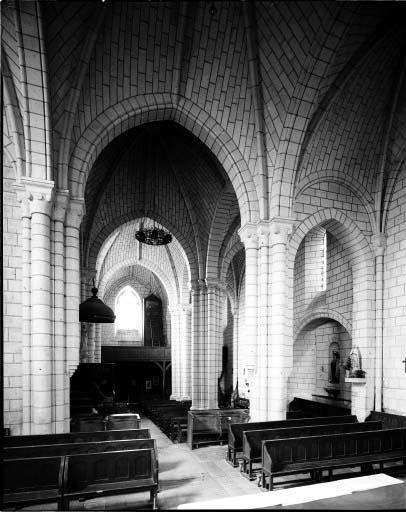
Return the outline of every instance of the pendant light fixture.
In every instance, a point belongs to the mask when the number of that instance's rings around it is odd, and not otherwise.
[[[114,323],[116,317],[112,309],[107,306],[102,300],[97,297],[98,290],[95,286],[95,281],[93,278],[93,285],[92,292],[93,296],[89,298],[79,305],[79,322],[98,323]]]

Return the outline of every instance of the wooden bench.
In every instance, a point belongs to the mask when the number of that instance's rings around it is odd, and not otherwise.
[[[112,414],[107,416],[106,421],[106,430],[118,430],[137,429],[141,428],[141,420],[139,414],[135,413],[120,413],[118,414]]]
[[[75,432],[55,434],[37,435],[30,435],[10,436],[3,438],[3,447],[14,446],[31,446],[41,444],[56,444],[105,441],[123,439],[145,439],[151,437],[149,429],[145,428],[143,429],[113,430],[108,431],[86,432]]]
[[[2,466],[3,474],[3,490],[2,503],[4,508],[22,508],[28,506],[56,502],[59,510],[63,510],[62,496],[63,492],[63,482],[64,462],[65,460],[63,456],[55,456],[51,457],[43,457],[15,459],[5,459]]]
[[[154,449],[142,449],[138,450],[116,451],[99,453],[70,455],[66,456],[64,469],[63,510],[69,510],[71,499],[88,499],[110,495],[149,491],[151,504],[153,509],[157,509],[158,475],[157,461]]]
[[[106,420],[103,416],[90,414],[84,415],[79,415],[71,419],[71,431],[76,432],[92,432],[97,431],[106,430]]]
[[[383,412],[372,411],[365,421],[383,421],[383,429],[391,429],[395,428],[406,427],[406,416],[397,415]]]
[[[202,444],[218,443],[222,444],[227,441],[228,427],[229,423],[242,423],[249,420],[249,411],[245,409],[209,409],[211,410],[188,411],[187,444],[192,449]]]
[[[57,456],[115,451],[132,450],[136,449],[153,448],[157,454],[155,439],[148,438],[146,439],[130,439],[103,441],[80,443],[53,444],[13,447],[4,447],[3,454],[4,459],[31,458],[45,456]]]
[[[266,478],[269,478],[269,490],[273,489],[275,477],[294,474],[314,472],[321,476],[322,470],[328,470],[329,479],[331,479],[334,469],[349,467],[361,467],[361,472],[366,471],[370,472],[373,464],[378,464],[382,472],[385,462],[403,461],[403,468],[406,464],[406,428],[393,429],[324,435],[273,440],[263,442],[261,479],[262,487],[266,487]]]
[[[351,413],[350,409],[329,404],[323,403],[316,401],[295,397],[289,404],[289,411],[293,411],[302,414],[306,417],[336,416],[345,415],[350,415]]]
[[[250,479],[252,478],[253,464],[261,463],[262,457],[262,443],[267,440],[314,436],[326,434],[331,434],[351,432],[359,432],[373,430],[382,430],[382,422],[366,422],[362,423],[351,423],[311,425],[297,427],[263,430],[249,431],[243,432],[243,451],[242,472]]]
[[[327,417],[315,418],[296,419],[290,420],[281,420],[261,422],[243,423],[233,423],[228,426],[228,442],[227,461],[237,468],[237,453],[242,452],[243,448],[243,431],[256,430],[263,430],[277,428],[285,428],[306,425],[319,425],[328,423],[332,424],[345,422],[346,423],[352,423],[357,422],[357,418],[355,415],[343,416],[325,418]]]

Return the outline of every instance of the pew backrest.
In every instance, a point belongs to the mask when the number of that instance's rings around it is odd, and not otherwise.
[[[270,473],[280,471],[286,466],[297,463],[324,461],[339,458],[363,456],[376,454],[377,458],[382,453],[397,451],[404,451],[406,457],[406,428],[334,434],[326,435],[270,440],[263,442],[262,468]]]
[[[141,420],[139,414],[135,413],[122,413],[118,414],[112,414],[107,416],[106,421],[106,430],[116,430],[137,429],[141,427]]]
[[[49,490],[53,489],[62,491],[62,482],[64,467],[64,456],[51,456],[49,457],[37,457],[28,459],[24,458],[18,459],[7,459],[3,460],[3,490],[4,494],[9,494],[19,492],[33,492]]]
[[[106,422],[105,418],[101,416],[91,415],[80,415],[73,419],[71,423],[71,427],[72,431],[83,432],[88,432],[101,431],[106,430]]]
[[[241,423],[241,422],[229,424],[228,429],[228,439],[229,447],[241,451],[243,448],[243,432],[253,430],[261,430],[279,428],[299,427],[309,425],[337,424],[340,423],[353,423],[357,422],[357,417],[354,415],[342,415],[344,416],[306,418],[287,420],[280,420],[263,422]]]
[[[158,474],[157,461],[155,449],[145,449],[107,452],[87,454],[66,455],[64,474],[64,494],[73,493],[93,484],[101,483],[105,484],[107,481],[109,485],[118,482],[131,480],[133,481],[153,478],[156,483],[158,482]]]
[[[74,432],[57,434],[35,435],[25,435],[4,437],[3,440],[4,446],[30,446],[42,444],[59,444],[81,442],[92,442],[123,439],[145,439],[151,437],[149,429],[145,428],[139,429],[116,430],[87,432]]]
[[[382,430],[382,422],[365,422],[363,423],[349,423],[318,425],[273,429],[250,431],[243,432],[243,456],[247,459],[259,459],[262,455],[263,442],[267,440],[290,438],[314,436],[326,434],[336,434],[350,432],[359,432],[373,430]]]
[[[14,447],[5,447],[3,451],[4,459],[25,458],[31,458],[45,456],[57,456],[92,453],[152,448],[156,451],[156,443],[155,439],[148,438],[146,439],[130,439],[92,442],[86,443],[73,443],[30,446]]]

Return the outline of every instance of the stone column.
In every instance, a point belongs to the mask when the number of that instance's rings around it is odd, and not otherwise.
[[[233,318],[233,361],[232,365],[233,371],[233,381],[232,385],[234,390],[236,389],[238,378],[239,356],[239,348],[238,317],[238,309],[235,304],[231,307],[231,311]]]
[[[170,323],[171,327],[171,357],[172,379],[172,392],[170,398],[174,400],[180,400],[181,396],[181,373],[182,369],[181,364],[181,336],[179,319],[180,313],[180,305],[167,308],[169,309],[171,321]]]
[[[54,347],[55,369],[53,379],[53,384],[55,411],[55,432],[60,433],[69,431],[69,401],[66,400],[69,387],[69,377],[66,371],[65,326],[65,272],[64,255],[65,251],[64,242],[64,223],[69,196],[68,191],[62,190],[58,190],[55,195],[52,223],[53,228],[52,232],[53,238],[52,262],[53,294]]]
[[[95,343],[94,362],[97,363],[101,363],[101,355],[102,335],[102,324],[94,324],[95,328]]]
[[[221,373],[222,348],[223,342],[222,317],[224,301],[225,285],[217,280],[211,279],[206,279],[207,287],[207,351],[206,362],[207,398],[208,408],[218,408],[218,380]]]
[[[31,434],[48,434],[54,431],[52,380],[53,372],[53,340],[52,317],[51,282],[51,266],[50,262],[51,248],[51,212],[53,192],[53,182],[25,179],[25,185],[30,194],[31,232]]]
[[[31,406],[32,402],[31,397],[31,276],[31,219],[29,199],[29,195],[23,186],[17,193],[17,198],[21,205],[22,227],[22,327],[22,405],[23,409],[22,414],[23,425],[22,426],[22,433],[28,436],[31,432]]]
[[[88,323],[87,326],[87,362],[90,363],[94,363],[95,361],[95,355],[96,335],[96,330],[95,328],[96,324],[92,323]]]
[[[207,288],[204,280],[198,280],[191,283],[192,303],[192,352],[191,356],[192,382],[192,409],[209,409],[209,403],[207,374],[207,366],[208,362],[207,357]]]
[[[383,401],[383,308],[384,272],[384,254],[386,246],[386,235],[383,233],[379,233],[371,238],[375,252],[376,270],[375,268],[376,276],[376,295],[375,299],[376,305],[376,312],[375,327],[376,331],[375,358],[375,411],[382,411]]]
[[[243,379],[247,378],[250,390],[250,413],[252,421],[256,421],[258,417],[259,403],[260,399],[257,387],[257,379],[252,380],[252,375],[256,372],[257,362],[257,345],[258,323],[258,237],[256,224],[245,224],[238,232],[245,249],[245,324],[242,333],[239,353],[238,370],[239,389],[241,390],[244,383]]]
[[[187,400],[191,400],[192,395],[191,388],[191,357],[192,335],[192,310],[191,305],[183,305],[182,312],[180,319],[181,349],[181,362],[182,366],[181,377],[182,378],[181,385],[181,400],[185,401]]]
[[[65,227],[65,269],[66,283],[65,287],[66,299],[66,333],[67,361],[67,371],[71,377],[79,363],[80,339],[81,336],[79,318],[80,290],[80,252],[79,229],[84,212],[84,201],[81,199],[71,199],[67,211]]]
[[[293,338],[288,334],[287,315],[286,310],[289,284],[287,280],[287,256],[286,251],[288,238],[292,230],[293,224],[291,220],[277,219],[271,222],[271,226],[269,260],[271,276],[270,311],[268,332],[270,345],[268,355],[268,377],[267,381],[268,389],[267,420],[278,420],[286,418],[287,398],[287,383],[289,370],[292,363],[292,350]]]
[[[270,260],[270,226],[269,222],[263,221],[258,226],[258,320],[257,343],[257,365],[255,393],[256,400],[253,402],[256,406],[250,414],[254,421],[267,421],[269,418],[269,400],[270,392],[268,380],[269,351],[270,338],[269,326],[270,312],[270,296],[271,290],[270,283],[271,277]]]

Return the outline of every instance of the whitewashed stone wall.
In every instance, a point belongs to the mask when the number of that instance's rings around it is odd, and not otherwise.
[[[384,258],[384,311],[383,366],[383,408],[385,412],[406,415],[406,379],[405,364],[401,362],[406,359],[406,170],[404,169],[399,175],[392,198],[389,211],[387,225],[387,246]]]
[[[4,405],[4,426],[11,429],[11,433],[17,435],[22,433],[22,307],[22,245],[21,210],[14,187],[15,182],[14,169],[4,160],[3,165],[3,323],[3,383]]]

